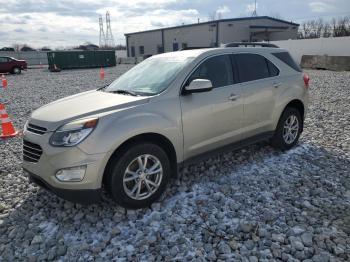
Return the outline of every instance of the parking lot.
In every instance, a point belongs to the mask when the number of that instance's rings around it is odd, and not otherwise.
[[[147,261],[156,260],[163,261],[202,260],[265,261],[273,260],[292,261],[350,261],[350,72],[307,71],[311,78],[310,95],[311,100],[303,134],[297,147],[287,152],[276,151],[265,142],[237,151],[215,156],[181,170],[178,179],[172,181],[163,198],[148,209],[127,212],[106,197],[99,205],[83,206],[65,201],[29,183],[21,168],[21,139],[0,140],[0,261],[29,260],[61,260],[82,261],[94,260]],[[21,75],[8,75],[8,89],[0,89],[0,101],[5,103],[7,111],[17,128],[21,128],[33,110],[59,98],[106,85],[128,69],[131,65],[119,65],[105,70],[106,76],[102,82],[99,78],[99,69],[74,70],[51,73],[44,69],[29,70]]]

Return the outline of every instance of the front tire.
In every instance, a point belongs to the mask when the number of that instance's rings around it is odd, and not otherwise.
[[[106,185],[113,199],[120,205],[126,208],[132,209],[136,209],[150,206],[153,202],[159,198],[164,191],[169,180],[171,172],[170,163],[169,159],[165,151],[157,145],[150,143],[139,144],[131,145],[128,149],[114,160],[115,162],[111,164],[110,168],[107,174]]]
[[[291,107],[287,107],[284,111],[279,121],[274,135],[271,141],[272,146],[282,150],[288,150],[296,145],[298,141],[303,128],[303,120],[301,116],[299,111],[295,108]]]

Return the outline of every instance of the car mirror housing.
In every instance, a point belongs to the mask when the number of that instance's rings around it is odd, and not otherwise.
[[[195,79],[187,86],[186,86],[184,90],[185,90],[184,94],[198,93],[203,92],[207,92],[212,90],[213,88],[212,82],[208,79]]]

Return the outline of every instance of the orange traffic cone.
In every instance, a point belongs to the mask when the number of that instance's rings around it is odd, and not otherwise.
[[[8,84],[7,80],[4,76],[4,74],[2,74],[1,83],[2,81],[2,87],[5,88],[6,88]]]
[[[18,133],[18,131],[16,131],[5,109],[5,107],[4,105],[0,103],[0,119],[2,131],[0,134],[0,138],[8,138],[16,136]]]
[[[103,67],[101,67],[100,74],[100,79],[103,80],[105,76],[105,73]]]

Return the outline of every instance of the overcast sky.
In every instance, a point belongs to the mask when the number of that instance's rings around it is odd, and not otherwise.
[[[111,14],[111,25],[116,43],[125,44],[124,33],[191,23],[196,23],[198,18],[202,21],[207,21],[210,13],[219,12],[223,18],[250,16],[253,10],[254,0],[118,0],[36,0],[0,0],[0,46],[10,46],[14,43],[26,43],[35,47],[47,46],[54,47],[64,47],[76,45],[89,41],[98,45],[99,33],[98,18],[101,13],[103,17],[108,9]],[[332,17],[350,15],[350,0],[258,0],[258,6],[257,11],[258,15],[277,15],[289,21],[301,22],[306,19],[321,17],[325,19]]]

